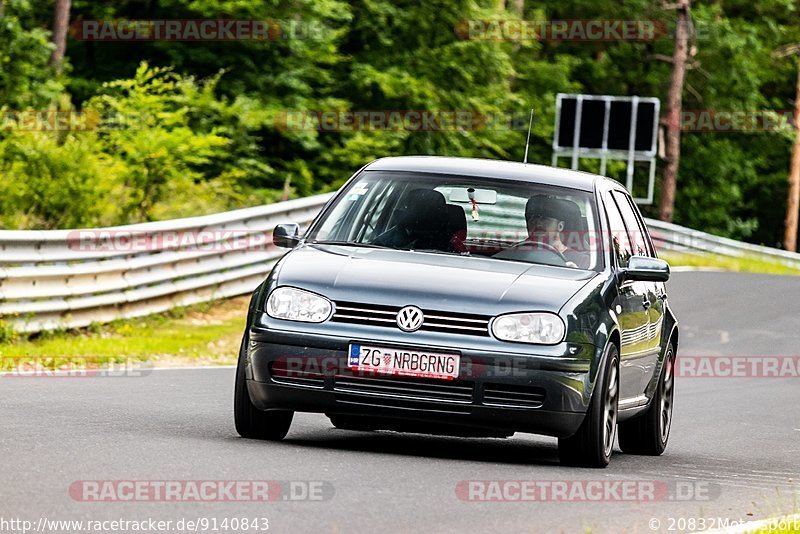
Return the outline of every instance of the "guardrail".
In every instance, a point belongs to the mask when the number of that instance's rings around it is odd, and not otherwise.
[[[739,258],[748,257],[781,264],[790,267],[800,269],[800,253],[796,253],[764,246],[750,244],[714,235],[658,220],[645,219],[657,250],[672,250],[680,252],[710,254]]]
[[[332,195],[328,194],[263,206],[199,217],[100,229],[41,231],[0,231],[0,318],[18,332],[34,332],[59,328],[73,328],[162,312],[175,307],[249,293],[262,281],[275,262],[286,251],[272,246],[271,233],[275,225],[286,221],[309,224]]]
[[[271,233],[276,224],[290,221],[307,226],[333,194],[327,194],[264,206],[199,217],[99,229],[43,231],[0,231],[0,319],[19,332],[33,332],[61,328],[74,328],[161,312],[176,307],[249,293],[260,283],[284,251],[272,246]],[[647,220],[658,249],[710,253],[736,257],[753,256],[800,268],[800,254],[743,243],[659,221]]]

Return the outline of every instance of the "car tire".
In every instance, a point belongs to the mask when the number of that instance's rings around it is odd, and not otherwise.
[[[619,424],[619,446],[624,453],[631,454],[657,456],[663,453],[667,445],[672,419],[674,392],[674,374],[675,352],[671,343],[668,347],[664,365],[650,406],[644,414]]]
[[[290,411],[261,411],[252,402],[247,389],[245,370],[247,354],[248,337],[245,333],[240,349],[236,373],[234,397],[234,414],[235,428],[241,437],[251,439],[279,441],[286,436],[290,427],[294,413]]]
[[[362,417],[352,416],[337,414],[329,414],[328,417],[335,428],[344,430],[359,431],[373,431],[377,429],[374,424]]]
[[[588,467],[603,468],[608,465],[613,448],[617,425],[619,389],[619,351],[615,344],[609,343],[607,347],[603,365],[594,390],[589,408],[582,424],[574,435],[566,438],[559,438],[558,445],[559,457],[562,464]]]

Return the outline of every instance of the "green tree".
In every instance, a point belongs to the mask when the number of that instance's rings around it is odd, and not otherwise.
[[[48,62],[53,46],[49,41],[49,32],[35,25],[29,0],[2,0],[0,4],[0,112],[4,109],[15,111],[29,107],[38,108],[46,107],[61,93],[62,88]]]

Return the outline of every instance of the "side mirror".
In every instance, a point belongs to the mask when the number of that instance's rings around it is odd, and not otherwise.
[[[273,232],[273,242],[275,246],[286,248],[295,248],[299,242],[299,224],[290,223],[288,224],[280,224],[276,226]]]
[[[625,268],[621,269],[622,278],[626,280],[641,281],[645,281],[666,282],[670,276],[670,269],[669,265],[666,261],[659,259],[642,256],[632,256],[629,260],[629,265]]]

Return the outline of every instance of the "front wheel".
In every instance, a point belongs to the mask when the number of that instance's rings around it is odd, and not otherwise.
[[[609,343],[604,360],[604,364],[599,375],[585,419],[576,433],[568,438],[559,438],[558,449],[561,462],[568,465],[603,468],[608,465],[612,453],[617,427],[619,380],[619,351],[613,343]]]
[[[620,448],[624,453],[656,456],[662,454],[666,448],[671,427],[674,395],[674,368],[675,352],[673,347],[670,343],[665,356],[664,363],[657,387],[649,408],[646,413],[619,424],[619,442]]]
[[[293,411],[261,411],[253,404],[247,389],[245,370],[247,354],[248,337],[246,332],[240,348],[236,374],[234,397],[234,418],[236,430],[242,438],[279,441],[283,439],[288,432],[293,418]]]

